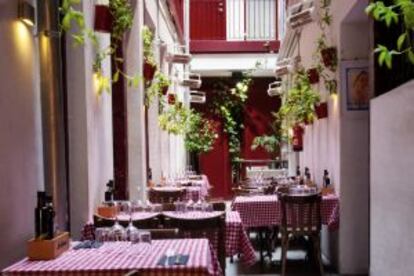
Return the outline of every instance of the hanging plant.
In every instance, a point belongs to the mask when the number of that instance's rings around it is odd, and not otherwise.
[[[188,123],[189,118],[191,113],[190,109],[178,103],[174,103],[176,104],[172,105],[165,109],[163,113],[159,115],[158,120],[160,128],[170,134],[179,135],[184,135],[187,133]]]
[[[191,109],[190,115],[188,119],[188,128],[186,132],[184,143],[187,151],[198,154],[202,153],[206,153],[212,150],[215,142],[218,137],[216,129],[212,121],[209,120],[202,117],[200,113],[195,112]]]
[[[392,67],[392,61],[394,56],[399,55],[404,55],[410,63],[414,65],[414,2],[411,0],[395,0],[391,1],[386,1],[391,4],[384,4],[384,1],[372,1],[365,10],[367,14],[372,16],[376,21],[385,23],[387,27],[391,27],[393,25],[402,24],[402,30],[395,44],[396,48],[390,49],[383,45],[378,45],[374,52],[378,54],[378,62],[380,66],[386,65],[390,70]]]
[[[176,95],[175,93],[171,93],[167,95],[167,101],[169,105],[175,105],[176,103]]]
[[[310,84],[315,84],[319,82],[319,77],[320,79],[318,68],[314,67],[316,68],[311,68],[307,70],[307,73]]]
[[[166,75],[159,71],[158,70],[155,74],[154,80],[152,81],[150,86],[146,89],[146,96],[145,101],[147,106],[150,106],[154,98],[158,97],[160,98],[167,94],[169,87],[171,83],[170,79]]]
[[[85,18],[83,13],[75,9],[74,5],[79,3],[79,0],[63,0],[60,10],[63,17],[61,23],[61,30],[68,32],[72,27],[72,25],[77,25],[78,29],[78,32],[71,35],[74,41],[75,45],[84,45],[86,39],[89,39],[97,52],[93,64],[92,68],[100,84],[98,87],[98,95],[104,91],[109,92],[111,79],[103,74],[102,65],[103,60],[109,56],[113,56],[115,68],[112,78],[112,83],[117,83],[122,75],[127,81],[128,86],[138,87],[141,78],[138,74],[131,76],[121,70],[122,65],[124,61],[122,58],[117,56],[117,48],[125,33],[132,28],[133,14],[129,1],[125,0],[109,0],[109,10],[112,18],[111,31],[111,35],[113,38],[111,45],[101,50],[95,31],[85,26]]]
[[[314,91],[307,75],[303,69],[299,69],[294,78],[293,83],[293,87],[289,89],[278,112],[278,117],[285,120],[291,127],[297,124],[304,123],[312,123],[314,118],[315,112],[315,106],[320,102],[320,97],[318,93]]]
[[[318,119],[328,118],[328,103],[326,102],[322,102],[316,105],[315,106],[315,113]]]
[[[154,36],[152,32],[148,26],[143,26],[142,32],[143,42],[144,65],[144,79],[145,79],[147,83],[151,82],[154,77],[157,67],[157,63],[156,63],[153,51],[153,46]]]

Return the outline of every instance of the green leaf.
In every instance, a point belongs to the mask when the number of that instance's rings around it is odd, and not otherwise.
[[[392,56],[391,52],[387,52],[385,58],[385,63],[389,70],[390,69],[392,68]]]
[[[113,75],[113,79],[112,82],[114,83],[118,82],[119,78],[119,75],[120,73],[118,69]]]
[[[402,34],[401,34],[398,39],[397,42],[397,48],[400,52],[402,48],[405,41],[407,37],[407,33],[406,32]]]

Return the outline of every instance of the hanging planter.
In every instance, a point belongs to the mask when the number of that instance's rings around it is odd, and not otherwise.
[[[328,106],[327,102],[322,102],[317,105],[315,105],[315,112],[318,119],[328,118]]]
[[[319,72],[317,68],[311,68],[307,70],[307,74],[310,84],[315,84],[319,82],[320,78]]]
[[[95,31],[105,33],[111,33],[112,29],[113,19],[109,6],[105,5],[97,5],[99,4],[95,5],[95,12],[94,29]]]
[[[154,65],[145,61],[144,66],[144,70],[143,68],[144,73],[144,77],[146,81],[152,81],[154,77],[157,67]]]
[[[303,139],[304,129],[299,125],[295,125],[293,128],[292,147],[293,151],[298,152],[299,152],[303,150]]]
[[[168,94],[167,97],[167,101],[169,105],[174,105],[176,102],[176,98],[175,94]]]
[[[321,53],[322,61],[325,66],[326,67],[332,69],[336,68],[337,62],[337,51],[336,47],[327,47],[329,48],[325,48],[321,49]]]
[[[167,86],[163,86],[161,89],[162,94],[165,95],[167,94],[169,89],[169,85]]]

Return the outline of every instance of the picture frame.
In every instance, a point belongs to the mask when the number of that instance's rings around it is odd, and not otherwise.
[[[373,96],[372,90],[370,86],[370,76],[369,69],[368,60],[353,60],[351,61],[343,61],[341,64],[341,81],[343,94],[347,111],[360,111],[369,110],[370,101]]]

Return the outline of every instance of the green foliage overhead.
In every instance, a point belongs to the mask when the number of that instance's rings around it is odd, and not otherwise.
[[[254,138],[251,148],[253,150],[255,150],[259,148],[263,148],[268,153],[273,155],[277,150],[279,147],[279,143],[280,143],[279,139],[280,138],[275,135],[261,135],[263,136],[258,136]]]
[[[408,61],[414,65],[414,43],[413,39],[414,25],[414,0],[393,0],[391,4],[387,5],[382,1],[375,1],[370,3],[365,10],[367,14],[372,16],[376,21],[385,23],[384,24],[388,27],[402,23],[403,29],[398,38],[395,44],[395,48],[389,48],[383,45],[378,44],[374,52],[378,54],[378,62],[380,66],[384,65],[391,70],[393,57],[397,55],[405,55]]]
[[[160,128],[170,134],[179,135],[184,135],[187,133],[188,125],[188,121],[191,115],[191,109],[182,105],[182,103],[178,102],[176,104],[169,106],[165,109],[163,113],[159,115],[158,120]]]

